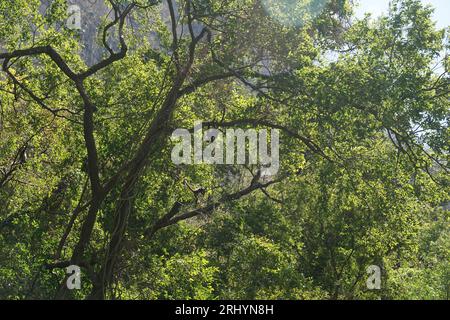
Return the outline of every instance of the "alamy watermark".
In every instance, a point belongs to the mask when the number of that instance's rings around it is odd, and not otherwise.
[[[67,28],[73,30],[81,30],[81,8],[77,5],[70,5],[67,10],[68,16],[66,23]]]
[[[68,289],[71,290],[80,290],[81,288],[81,270],[79,266],[75,265],[71,265],[66,268],[66,271],[69,276],[68,277],[66,283]]]
[[[194,125],[193,135],[188,129],[178,129],[173,132],[172,137],[175,140],[180,140],[173,149],[171,157],[174,164],[178,165],[185,164],[190,165],[209,164],[224,165],[222,164],[232,165],[236,164],[261,165],[261,176],[272,176],[277,174],[280,166],[279,159],[279,129],[270,129],[270,151],[268,147],[268,143],[269,134],[267,129],[255,130],[257,129],[226,129],[225,134],[218,129],[209,129],[203,132],[203,123],[197,120]]]
[[[367,267],[367,273],[369,276],[366,282],[367,288],[370,290],[381,290],[381,269],[380,267],[375,265],[370,265],[372,266]]]

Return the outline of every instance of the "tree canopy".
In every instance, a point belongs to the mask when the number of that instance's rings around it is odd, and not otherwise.
[[[84,58],[83,32],[66,27],[68,1],[12,0],[0,2],[0,261],[0,299],[449,299],[450,290],[450,216],[443,206],[450,201],[450,134],[448,30],[438,30],[431,19],[432,9],[417,0],[393,0],[388,14],[378,19],[354,17],[352,0],[306,1],[230,0],[104,0],[108,13],[99,20],[95,45],[101,58],[90,65]],[[280,133],[280,169],[275,176],[263,176],[259,165],[174,165],[170,156],[176,141],[170,136],[178,127],[191,129],[199,119],[206,128],[277,129]],[[82,272],[82,290],[68,290],[66,266],[79,265]],[[367,289],[367,267],[374,265],[382,269],[381,290]]]

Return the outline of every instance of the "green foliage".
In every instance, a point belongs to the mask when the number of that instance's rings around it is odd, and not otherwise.
[[[0,299],[47,299],[57,297],[66,271],[53,265],[61,262],[82,263],[82,289],[64,297],[78,299],[91,298],[99,284],[107,299],[449,299],[450,262],[449,213],[441,208],[450,201],[449,158],[450,150],[449,109],[448,32],[436,29],[431,19],[432,10],[416,0],[394,0],[389,15],[376,21],[352,19],[352,1],[328,1],[324,10],[300,24],[280,23],[258,0],[214,1],[190,1],[195,14],[189,17],[187,0],[175,8],[179,26],[173,30],[167,7],[159,1],[139,1],[122,25],[114,25],[104,39],[101,31],[112,19],[105,16],[98,31],[98,54],[108,64],[83,79],[68,75],[49,53],[19,55],[7,60],[4,53],[27,48],[51,47],[75,74],[90,70],[84,61],[82,36],[65,27],[67,1],[53,0],[42,8],[39,0],[0,1],[0,62],[7,61],[0,78]],[[226,128],[231,122],[242,128],[281,127],[281,166],[276,183],[242,192],[270,178],[258,176],[259,166],[176,166],[171,162],[171,134],[175,128],[191,128],[198,119]],[[367,290],[367,267],[373,265],[382,267],[382,290]],[[76,255],[88,227],[91,210],[95,218],[80,259]],[[96,190],[92,172],[96,170],[105,194]],[[114,1],[116,9],[125,10],[132,1]],[[120,32],[128,48],[119,54]],[[185,213],[192,213],[188,218],[168,224]],[[113,56],[105,46],[104,40],[114,48]],[[93,165],[93,148],[99,161]],[[192,18],[194,30],[187,30]],[[89,133],[95,144],[89,147]],[[88,125],[91,112],[93,128]]]

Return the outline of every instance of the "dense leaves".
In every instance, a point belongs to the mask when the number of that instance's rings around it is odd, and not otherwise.
[[[283,11],[283,7],[270,8],[277,2],[253,0],[105,1],[107,14],[98,26],[97,43],[88,43],[102,60],[86,65],[83,32],[66,28],[66,1],[0,1],[0,132],[0,298],[25,299],[449,299],[450,289],[449,213],[444,207],[450,200],[449,160],[450,134],[448,30],[437,30],[431,19],[432,10],[416,0],[393,0],[389,15],[376,20],[353,18],[353,1],[288,1],[298,5],[295,10]],[[175,128],[193,128],[195,120],[203,120],[205,127],[275,129],[281,132],[280,171],[273,177],[262,176],[259,165],[175,165],[170,158],[174,142],[170,137]],[[78,264],[82,271],[82,290],[67,291],[65,267]],[[367,267],[375,265],[382,269],[382,290],[367,289]],[[299,21],[298,12],[309,12]]]

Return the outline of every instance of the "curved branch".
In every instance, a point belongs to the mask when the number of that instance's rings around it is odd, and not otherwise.
[[[237,192],[231,194],[227,194],[223,196],[217,201],[205,206],[178,215],[182,208],[182,203],[177,202],[168,214],[167,214],[162,218],[153,226],[145,230],[144,235],[148,238],[152,238],[156,232],[160,230],[176,224],[182,221],[187,220],[202,214],[207,214],[213,212],[218,207],[226,203],[238,200],[247,195],[248,195],[257,190],[262,190],[274,184],[282,182],[287,177],[281,177],[272,181],[264,183],[258,181],[260,175],[257,175],[252,181],[250,185],[246,188]]]

